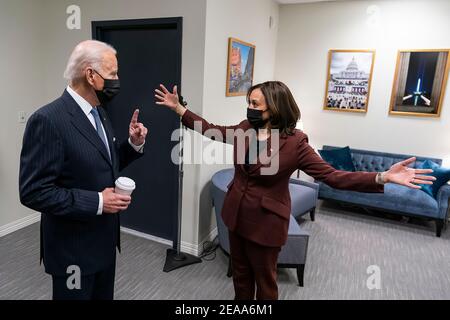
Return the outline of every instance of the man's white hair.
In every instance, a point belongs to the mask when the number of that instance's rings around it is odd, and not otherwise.
[[[71,55],[67,64],[66,69],[64,73],[64,78],[68,80],[71,83],[77,82],[85,77],[85,72],[86,68],[91,67],[96,70],[100,72],[102,71],[102,63],[103,55],[108,52],[117,53],[115,49],[110,45],[106,43],[94,40],[88,40],[80,43],[76,46]]]

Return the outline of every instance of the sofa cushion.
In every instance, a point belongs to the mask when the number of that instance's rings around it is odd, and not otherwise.
[[[327,162],[333,167],[338,170],[348,171],[355,172],[355,167],[352,160],[351,152],[349,146],[344,148],[340,148],[332,150],[319,150],[319,153],[323,159]]]
[[[400,162],[406,159],[386,157],[382,155],[376,155],[353,152],[352,150],[352,158],[356,171],[377,172],[381,172],[389,170],[392,165],[399,162]]]
[[[384,209],[391,211],[401,212],[407,214],[411,214],[435,218],[439,217],[438,203],[435,199],[426,193],[420,190],[413,189],[403,186],[389,183],[385,185],[385,193],[363,193],[352,191],[334,189],[324,183],[320,183],[320,191],[319,196],[323,198],[346,202],[368,207]]]
[[[295,218],[310,211],[316,207],[316,190],[306,186],[290,183],[289,188],[291,199],[291,213]]]
[[[394,164],[416,156],[416,161],[409,167],[418,168],[425,160],[430,160],[440,165],[442,164],[442,159],[433,158],[427,157],[427,158],[414,155],[398,154],[383,152],[364,150],[359,149],[351,148],[351,151],[353,163],[357,171],[368,171],[372,172],[377,171],[386,171]],[[332,150],[339,149],[339,147],[324,145],[322,150]]]
[[[419,169],[432,169],[434,172],[428,175],[436,177],[436,181],[434,181],[432,185],[423,185],[421,190],[425,192],[431,196],[437,199],[437,195],[440,188],[450,180],[450,168],[444,168],[430,160],[426,160],[420,167]]]

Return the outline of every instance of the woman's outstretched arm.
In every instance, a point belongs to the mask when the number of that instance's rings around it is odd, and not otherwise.
[[[384,183],[394,183],[416,189],[421,189],[420,184],[431,184],[437,178],[422,174],[432,173],[434,170],[424,169],[417,169],[409,168],[408,165],[414,162],[415,158],[408,159],[393,165],[388,171],[382,173],[380,178],[380,173],[374,172],[350,172],[337,170],[330,165],[321,158],[308,143],[308,138],[305,134],[300,140],[298,151],[298,168],[314,178],[327,184],[334,188],[363,192],[384,192]]]

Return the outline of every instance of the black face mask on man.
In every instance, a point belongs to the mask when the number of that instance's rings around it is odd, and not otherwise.
[[[259,129],[265,126],[265,125],[268,121],[268,119],[264,120],[263,117],[263,115],[264,111],[256,109],[248,108],[247,111],[247,118],[250,123],[255,129]]]
[[[101,104],[102,105],[103,105],[111,101],[120,91],[120,80],[118,79],[105,79],[100,73],[95,70],[94,70],[104,81],[104,86],[102,90],[95,90],[98,99]]]

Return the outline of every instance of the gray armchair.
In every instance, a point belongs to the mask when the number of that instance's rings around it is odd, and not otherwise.
[[[297,218],[309,212],[313,221],[318,195],[319,188],[317,184],[298,180],[292,178],[289,188],[291,196],[292,207],[287,242],[282,248],[278,260],[278,267],[283,268],[296,268],[299,286],[304,286],[304,272],[308,247],[309,233],[301,229],[295,218]],[[234,174],[234,169],[228,169],[217,172],[212,178],[211,190],[213,203],[215,210],[218,229],[219,245],[228,256],[230,251],[228,234],[228,230],[221,217],[221,212],[226,192],[228,191],[227,186],[233,178]],[[227,275],[231,278],[231,261],[229,260],[228,272]]]
[[[296,219],[305,214],[310,212],[310,217],[312,221],[315,221],[315,211],[319,194],[319,184],[312,182],[303,181],[298,179],[291,179],[289,187],[291,199],[292,208],[291,213]]]

